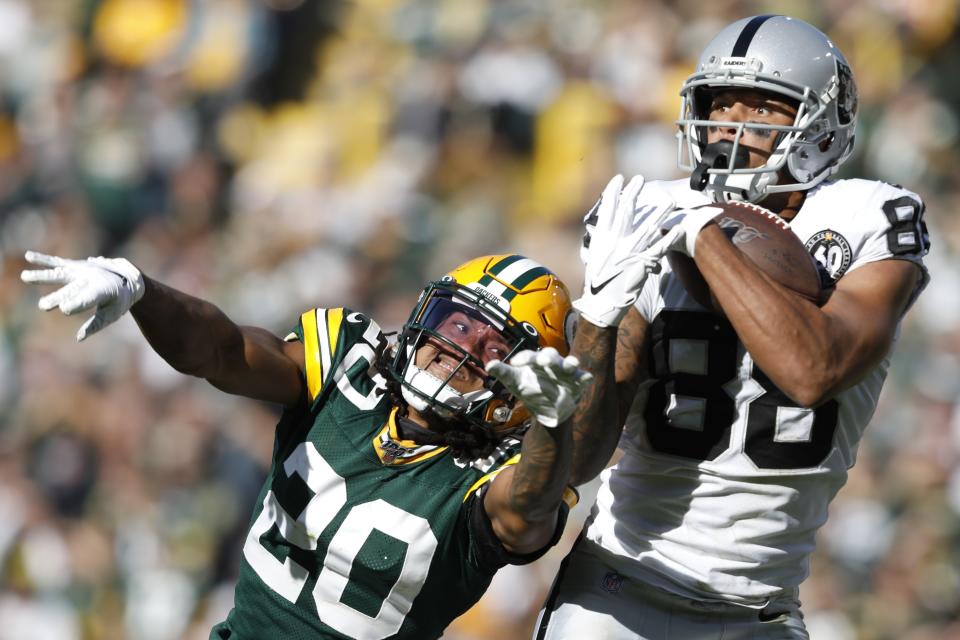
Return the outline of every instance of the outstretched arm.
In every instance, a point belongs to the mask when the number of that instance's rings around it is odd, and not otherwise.
[[[268,331],[255,327],[237,325],[215,305],[145,277],[145,292],[142,299],[131,308],[131,314],[151,347],[173,367],[181,373],[204,378],[218,388],[226,392],[285,405],[294,405],[302,395],[302,379],[303,345],[299,342],[286,343]]]
[[[557,524],[558,511],[569,480],[570,460],[572,446],[570,420],[553,429],[534,424],[524,437],[520,462],[507,468],[498,475],[484,497],[484,506],[495,533],[507,551],[517,555],[529,554],[543,548],[553,537]]]
[[[20,277],[27,283],[64,285],[39,299],[39,307],[44,310],[57,308],[68,315],[94,309],[94,314],[83,323],[77,334],[77,340],[82,341],[130,311],[147,340],[157,353],[180,372],[205,378],[217,387],[229,392],[268,401],[291,405],[299,400],[303,384],[300,372],[303,360],[302,344],[286,343],[262,329],[238,326],[214,305],[142,276],[136,267],[124,259],[95,258],[72,260],[27,251],[26,261],[44,268],[24,271]]]
[[[555,349],[548,348],[538,352],[523,352],[514,357],[510,364],[492,363],[487,367],[524,403],[537,420],[524,436],[520,461],[500,472],[484,497],[484,507],[497,537],[509,552],[519,555],[529,554],[543,548],[552,538],[556,529],[558,513],[569,479],[572,450],[570,415],[584,388],[589,385],[592,376],[579,368],[574,357],[561,358]]]

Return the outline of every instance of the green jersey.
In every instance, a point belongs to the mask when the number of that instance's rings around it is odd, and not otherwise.
[[[395,422],[396,409],[391,402],[383,376],[372,366],[386,341],[378,325],[369,318],[346,309],[316,309],[303,314],[291,338],[304,341],[307,395],[300,406],[286,410],[277,427],[272,466],[257,503],[244,547],[234,606],[226,621],[212,629],[211,639],[263,639],[352,638],[368,640],[437,638],[446,626],[480,598],[498,567],[515,559],[491,560],[490,541],[489,521],[475,512],[484,508],[477,497],[500,470],[519,459],[519,440],[507,440],[489,458],[466,463],[456,460],[446,447],[422,445],[400,439]],[[515,561],[532,560],[538,553]]]

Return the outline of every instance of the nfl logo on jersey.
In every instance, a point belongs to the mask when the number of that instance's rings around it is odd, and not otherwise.
[[[610,593],[617,593],[620,591],[623,581],[623,577],[618,573],[614,571],[610,571],[605,575],[601,581],[601,588]]]

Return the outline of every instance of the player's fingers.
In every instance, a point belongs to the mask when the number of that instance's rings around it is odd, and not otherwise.
[[[57,307],[72,294],[73,294],[76,288],[74,282],[59,289],[40,298],[38,302],[38,307],[44,311],[48,311]]]
[[[621,289],[625,294],[631,295],[635,298],[639,293],[640,286],[645,280],[648,273],[652,272],[659,261],[659,257],[648,255],[646,251],[642,251],[643,247],[639,246],[634,249],[641,253],[632,253],[616,264],[620,270],[619,280]]]
[[[660,209],[656,209],[650,212],[650,217],[648,223],[648,229],[650,234],[654,235],[662,233],[661,230],[667,222],[673,212],[673,207],[668,207],[661,210]]]
[[[67,315],[72,315],[96,307],[99,303],[98,297],[88,289],[79,286],[71,295],[62,300],[59,307],[62,312]]]
[[[43,266],[56,267],[64,265],[67,262],[62,258],[28,250],[25,252],[24,257],[26,261],[32,264]]]
[[[579,361],[575,356],[569,355],[562,359],[560,367],[565,376],[572,376],[578,371],[579,365]]]
[[[612,228],[615,221],[616,206],[623,183],[623,175],[617,174],[609,181],[602,194],[601,199],[602,203],[598,211],[597,230],[608,230]]]
[[[545,347],[534,353],[536,362],[544,366],[551,365],[558,365],[558,367],[562,360],[558,352],[554,347]]]
[[[97,332],[104,326],[104,315],[99,311],[83,323],[76,334],[76,339],[78,343]]]
[[[494,360],[487,363],[485,367],[486,371],[505,384],[509,385],[515,383],[519,378],[518,373],[514,367],[499,360]]]
[[[97,297],[84,290],[83,282],[74,281],[43,297],[38,302],[38,307],[46,312],[57,307],[65,314],[70,315],[91,308],[97,304]]]
[[[626,279],[636,280],[639,275],[641,280],[645,273],[649,271],[662,257],[655,248],[657,243],[648,247],[638,246],[634,249],[639,252],[631,254],[627,259],[620,262],[619,266],[625,274]]]
[[[537,352],[530,349],[525,349],[513,355],[510,360],[510,364],[515,367],[524,367],[529,365],[535,361]]]
[[[533,372],[539,379],[546,380],[557,380],[558,376],[562,374],[562,359],[554,348],[548,347],[536,352],[531,365]]]
[[[574,356],[568,356],[564,360],[562,373],[558,377],[558,381],[560,382],[573,392],[578,394],[593,380],[593,375],[587,371],[579,368],[579,362]]]
[[[636,201],[644,184],[644,179],[642,175],[635,175],[627,184],[624,188],[620,197],[623,210],[622,220],[620,220],[621,228],[625,230],[631,228],[634,224],[636,209]]]
[[[667,251],[685,235],[685,230],[678,225],[673,227],[663,235],[664,236],[654,243],[640,254],[647,258],[655,258],[657,261],[665,255]]]
[[[39,270],[23,270],[20,275],[21,279],[24,283],[39,284],[65,284],[71,281],[71,277],[64,268],[56,267],[58,268]]]

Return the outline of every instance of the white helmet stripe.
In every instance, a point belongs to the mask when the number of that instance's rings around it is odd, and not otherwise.
[[[543,268],[541,264],[528,258],[524,258],[511,264],[495,275],[497,279],[508,283],[513,283],[530,271]],[[492,288],[492,285],[487,287]]]

